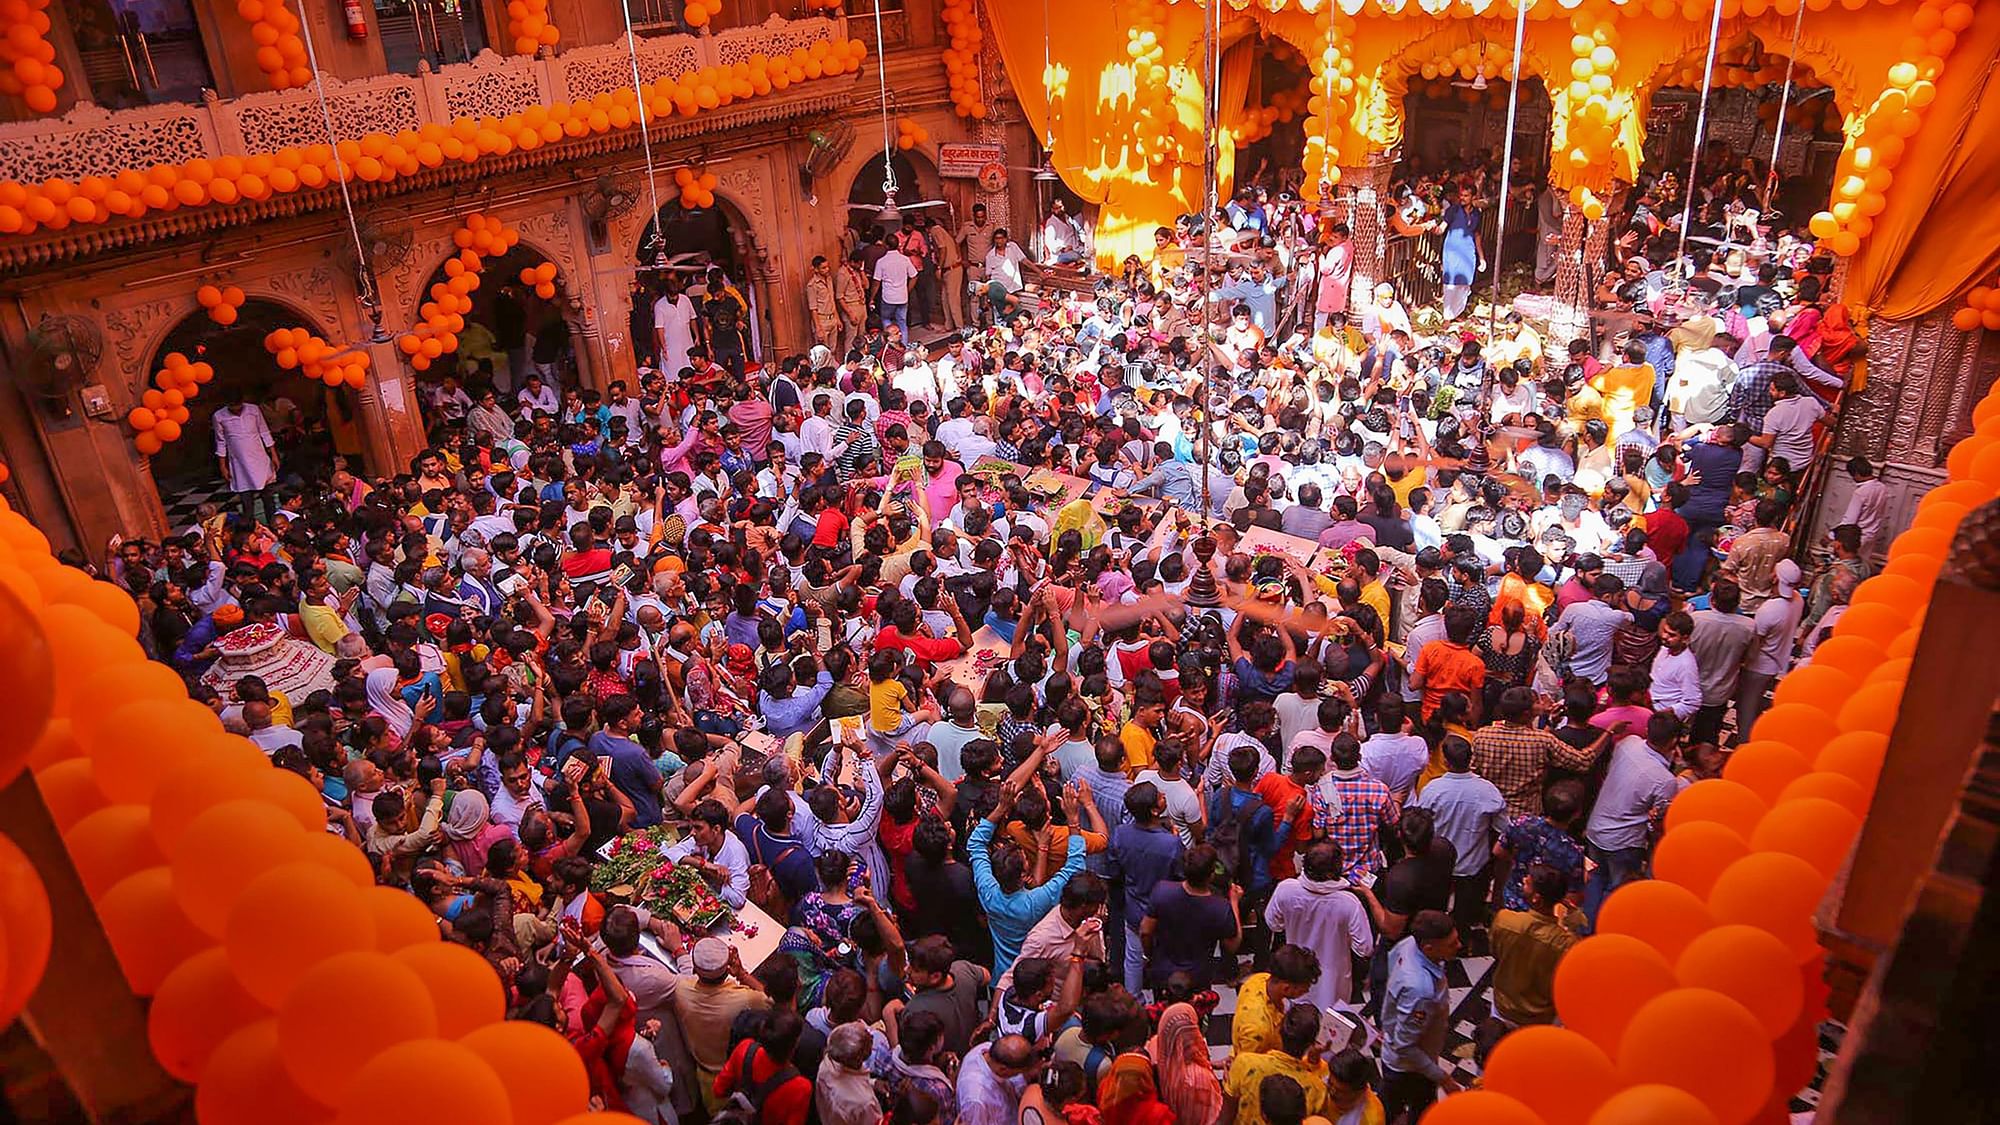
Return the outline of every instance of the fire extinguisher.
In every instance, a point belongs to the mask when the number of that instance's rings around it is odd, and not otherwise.
[[[362,0],[343,0],[343,7],[349,38],[355,40],[365,40],[369,34]]]

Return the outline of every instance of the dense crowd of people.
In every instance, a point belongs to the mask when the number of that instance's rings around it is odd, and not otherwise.
[[[1600,297],[1622,319],[1599,340],[1555,346],[1511,313],[1489,337],[1447,301],[1441,331],[1419,332],[1392,286],[1350,295],[1348,224],[1254,191],[1158,233],[1156,254],[1102,278],[1076,268],[1088,234],[1059,214],[1030,259],[981,213],[954,239],[932,222],[866,236],[808,288],[818,347],[771,364],[745,346],[742,299],[718,277],[698,308],[676,289],[657,318],[662,367],[601,392],[529,378],[512,393],[448,381],[431,400],[432,447],[384,480],[349,465],[303,480],[255,426],[217,443],[240,502],[161,542],[118,540],[105,567],[144,607],[143,641],[240,731],[322,791],[337,830],[502,976],[514,1016],[562,1030],[589,1064],[594,1098],[650,1121],[1166,1125],[1415,1122],[1453,1078],[1446,964],[1468,954],[1494,958],[1490,1011],[1477,1014],[1476,1056],[1515,1028],[1554,1021],[1553,972],[1610,891],[1645,874],[1666,804],[1689,780],[1715,776],[1779,678],[1837,615],[1885,535],[1886,493],[1864,460],[1846,466],[1861,486],[1827,544],[1796,544],[1795,507],[1851,352],[1819,258],[1726,250],[1691,277],[1662,275],[1642,189]],[[686,931],[593,877],[628,833],[663,825],[720,902],[783,928],[774,953],[745,965],[745,928]],[[328,686],[299,695],[213,674],[233,632],[259,626],[324,651]],[[1477,272],[1477,184],[1440,184],[1446,256]],[[921,299],[972,326],[928,347],[906,335]],[[1034,285],[1040,271],[1069,271],[1082,285]]]

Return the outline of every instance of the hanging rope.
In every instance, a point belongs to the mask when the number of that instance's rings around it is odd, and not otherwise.
[[[1714,0],[1710,35],[1704,67],[1693,152],[1691,157],[1677,252],[1677,267],[1686,262],[1686,246],[1691,222],[1697,175],[1702,147],[1705,141],[1706,114],[1719,40],[1723,0]],[[1695,271],[1690,268],[1681,280],[1685,283],[1691,280]]]
[[[1760,204],[1762,211],[1768,215],[1770,208],[1770,200],[1776,188],[1778,179],[1778,161],[1784,133],[1786,112],[1793,85],[1800,34],[1806,5],[1801,2],[1796,13],[1780,106],[1775,125],[1771,159]]]
[[[1212,509],[1210,487],[1215,386],[1220,371],[1213,361],[1213,325],[1215,298],[1214,272],[1217,263],[1216,216],[1219,205],[1219,147],[1218,140],[1220,47],[1219,43],[1220,3],[1211,2],[1204,8],[1203,119],[1204,141],[1204,216],[1199,228],[1203,239],[1202,277],[1204,301],[1201,316],[1201,346],[1197,357],[1209,373],[1202,381],[1201,417],[1202,431],[1201,521],[1206,536]]]
[[[1051,44],[1051,21],[1049,0],[1043,0],[1043,81],[1045,95],[1052,75]],[[1043,144],[1045,158],[1052,167],[1054,142],[1053,129],[1053,121],[1055,114],[1055,99],[1051,97],[1045,125]]]
[[[875,0],[873,14],[877,43],[876,62],[884,145],[885,179],[883,185],[885,205],[893,207],[898,188],[896,180],[893,157],[894,139],[890,126],[889,104],[886,85],[885,47],[883,33],[881,0]]]
[[[329,146],[332,150],[343,209],[356,255],[356,270],[359,300],[364,305],[378,310],[370,315],[376,321],[379,332],[379,308],[376,304],[375,286],[367,255],[361,238],[348,184],[348,173],[344,158],[340,153],[330,108],[316,54],[310,19],[301,19],[299,23],[313,77],[315,92]]]
[[[1496,334],[1507,211],[1511,186],[1511,160],[1513,151],[1526,17],[1530,0],[1514,0],[1517,10],[1511,63],[1498,212],[1496,218],[1496,238],[1491,261],[1491,271],[1493,292],[1489,301],[1488,340],[1490,345]],[[1482,412],[1490,388],[1491,376],[1490,364],[1482,378],[1481,396]]]
[[[659,266],[664,267],[664,232],[660,215],[661,206],[657,190],[655,168],[650,143],[650,126],[629,0],[621,0],[621,4],[634,90],[636,96],[646,178],[653,216],[653,234]]]

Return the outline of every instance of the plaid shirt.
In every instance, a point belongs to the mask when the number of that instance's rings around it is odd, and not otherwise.
[[[1570,746],[1547,731],[1504,723],[1497,723],[1480,729],[1473,736],[1472,770],[1496,786],[1506,799],[1508,816],[1540,816],[1543,778],[1551,763],[1575,770],[1586,770],[1594,763],[1596,754]]]
[[[1398,814],[1397,802],[1386,785],[1361,767],[1350,772],[1334,771],[1327,776],[1340,801],[1340,813],[1327,834],[1340,847],[1343,858],[1343,877],[1353,881],[1386,865],[1380,845],[1379,829],[1395,824]]]
[[[1751,427],[1753,432],[1760,432],[1766,415],[1773,404],[1770,391],[1772,380],[1777,373],[1793,371],[1787,364],[1764,360],[1741,367],[1731,390],[1728,408],[1735,420]]]

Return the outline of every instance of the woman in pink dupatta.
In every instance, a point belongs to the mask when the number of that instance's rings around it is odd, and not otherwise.
[[[1175,1003],[1162,1013],[1156,1033],[1148,1044],[1148,1052],[1158,1069],[1160,1098],[1173,1112],[1176,1125],[1209,1125],[1219,1118],[1224,1102],[1223,1092],[1214,1072],[1208,1045],[1203,1035],[1196,1009],[1189,1003]]]

